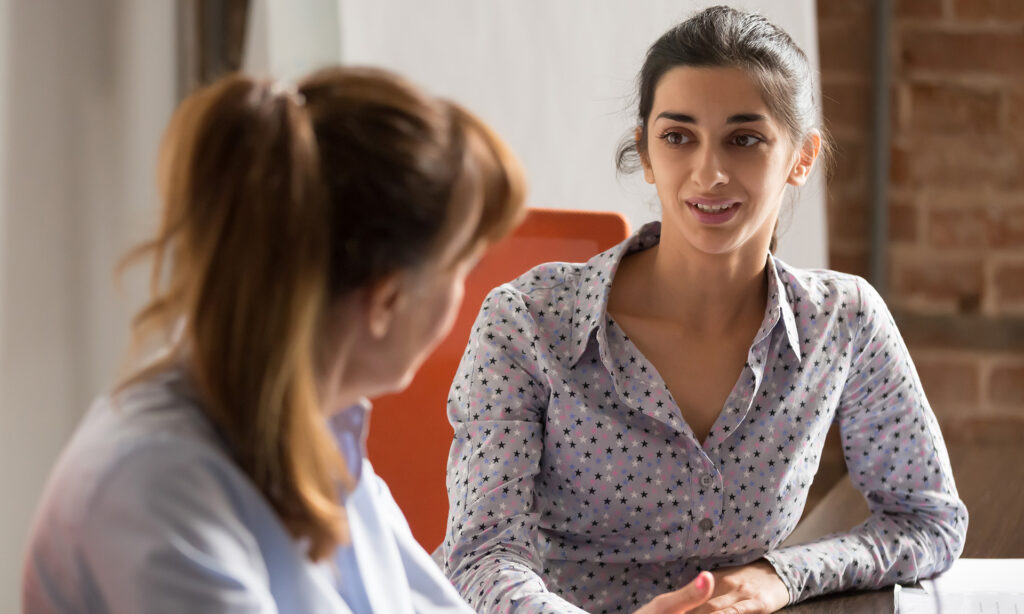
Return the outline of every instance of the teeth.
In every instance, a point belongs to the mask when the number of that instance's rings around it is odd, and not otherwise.
[[[735,203],[729,203],[729,204],[713,206],[700,203],[694,203],[695,206],[700,210],[704,212],[713,213],[718,213],[723,211],[731,207]]]

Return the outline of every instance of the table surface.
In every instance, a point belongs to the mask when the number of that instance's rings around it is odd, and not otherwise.
[[[989,445],[951,445],[949,451],[958,490],[969,511],[969,527],[963,557],[978,558],[1024,558],[1024,446],[1007,444]],[[866,502],[845,476],[804,519],[785,544],[803,543],[831,533],[851,529],[869,516]],[[787,613],[814,614],[852,614],[856,613],[889,614],[894,611],[893,588],[874,591],[837,594],[811,600],[783,609]]]

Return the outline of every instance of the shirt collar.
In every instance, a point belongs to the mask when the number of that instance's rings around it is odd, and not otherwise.
[[[590,259],[580,277],[575,294],[574,315],[579,326],[572,326],[571,365],[576,365],[586,350],[591,336],[596,331],[598,342],[602,347],[607,347],[606,333],[607,306],[613,279],[619,265],[626,255],[652,247],[660,241],[661,222],[655,221],[646,224],[624,241]],[[781,280],[779,272],[780,261],[770,254],[766,263],[769,286],[765,318],[754,342],[768,335],[780,320],[783,324],[788,344],[799,362],[801,356],[798,332],[786,285]]]
[[[370,401],[364,398],[353,405],[340,410],[328,416],[328,424],[340,452],[353,479],[353,483],[358,483],[362,471],[363,459],[366,455],[366,441],[368,433],[371,406]]]
[[[581,275],[575,294],[574,317],[579,325],[572,327],[572,342],[571,364],[576,365],[586,350],[591,336],[597,329],[598,343],[603,347],[608,347],[605,332],[606,327],[601,325],[607,318],[607,305],[614,276],[621,261],[628,254],[646,249],[658,243],[660,239],[660,222],[655,221],[646,224],[624,241],[590,259]]]
[[[757,338],[769,334],[776,324],[781,320],[788,344],[798,363],[802,360],[799,339],[799,332],[797,327],[788,285],[783,282],[780,273],[780,267],[785,267],[784,263],[769,253],[766,265],[769,285],[765,319]]]
[[[572,311],[573,318],[577,324],[572,327],[570,365],[579,362],[590,342],[590,338],[597,330],[597,340],[601,347],[606,347],[605,326],[599,324],[607,319],[608,305],[608,296],[611,291],[611,280],[614,276],[620,262],[629,254],[643,250],[655,245],[662,234],[662,225],[659,221],[645,224],[622,243],[591,258],[581,274]]]

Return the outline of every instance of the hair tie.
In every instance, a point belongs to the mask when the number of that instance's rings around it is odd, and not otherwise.
[[[270,91],[273,96],[282,96],[290,100],[298,106],[302,106],[306,103],[306,98],[298,89],[294,83],[282,80],[275,80],[270,87]]]

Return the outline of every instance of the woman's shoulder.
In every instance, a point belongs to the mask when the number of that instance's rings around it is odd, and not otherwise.
[[[228,488],[245,480],[211,425],[193,399],[185,393],[180,381],[175,374],[161,374],[132,385],[119,392],[102,396],[93,403],[58,460],[50,477],[40,511],[40,519],[55,519],[58,526],[85,527],[98,502],[122,501],[126,505],[143,500],[153,509],[164,503],[173,504],[165,495],[176,490],[175,484],[188,481],[190,487],[181,489],[189,498],[209,496],[204,490]]]
[[[829,269],[817,268],[802,269],[788,264],[774,256],[772,260],[780,282],[784,289],[791,306],[820,310],[842,310],[854,313],[862,311],[867,307],[874,307],[879,304],[884,305],[881,298],[868,281],[861,276]]]
[[[201,410],[175,377],[164,374],[140,381],[116,393],[101,397],[93,404],[60,457],[48,481],[29,541],[24,582],[27,593],[40,600],[70,599],[73,603],[94,594],[96,581],[129,600],[150,590],[164,590],[167,577],[188,577],[217,585],[218,565],[244,576],[261,573],[262,548],[269,543],[291,544],[287,535],[274,519],[272,510],[231,458]]]
[[[588,263],[551,261],[536,265],[513,280],[499,287],[529,298],[535,298],[552,295],[559,295],[574,289],[579,285],[582,276],[588,267]]]
[[[515,309],[516,313],[544,317],[551,321],[550,316],[567,314],[567,310],[578,310],[598,306],[607,293],[616,269],[624,254],[656,243],[660,226],[653,222],[616,245],[611,246],[581,262],[549,261],[534,266],[517,277],[492,289],[483,303],[483,312],[498,307],[503,303]]]
[[[481,317],[486,320],[495,321],[507,320],[511,316],[517,320],[528,320],[540,325],[548,316],[562,313],[575,303],[580,283],[588,263],[547,262],[534,267],[512,280],[492,288],[485,297],[480,309]]]

